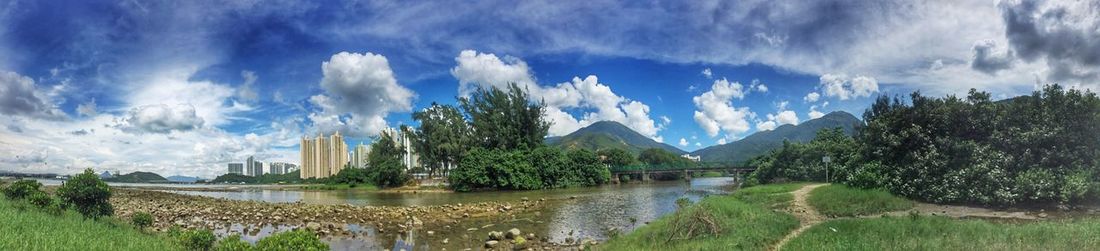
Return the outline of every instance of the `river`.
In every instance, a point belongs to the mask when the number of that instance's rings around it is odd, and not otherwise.
[[[448,249],[477,248],[482,244],[486,231],[503,231],[515,227],[526,233],[532,232],[553,242],[564,243],[567,239],[576,240],[592,239],[602,241],[607,239],[611,231],[629,232],[663,215],[673,212],[677,209],[676,200],[683,197],[696,202],[704,196],[729,193],[735,186],[733,178],[697,178],[690,181],[678,181],[635,183],[594,187],[530,191],[502,191],[459,193],[384,193],[354,190],[310,191],[294,190],[273,190],[256,187],[241,186],[242,190],[219,191],[165,190],[177,193],[240,200],[251,200],[271,202],[297,202],[319,204],[342,204],[384,206],[436,205],[493,201],[517,201],[527,198],[533,200],[544,198],[551,202],[544,210],[516,215],[513,219],[470,219],[461,221],[449,229],[424,229],[414,235],[419,248],[438,249],[443,246]],[[369,226],[348,225],[352,229],[357,229],[362,235],[352,238],[325,238],[335,250],[351,250],[362,249],[377,250],[391,247],[398,235],[394,233],[379,233]],[[252,242],[274,232],[289,229],[284,226],[233,226],[228,229],[218,229],[218,233],[235,232],[245,232],[243,238]],[[204,185],[177,185],[183,187],[190,186],[211,187]],[[425,235],[426,231],[434,231],[432,236]],[[448,244],[442,244],[442,239],[448,239]],[[479,228],[474,231],[467,231],[471,228]],[[254,229],[250,231],[241,230],[247,228]]]

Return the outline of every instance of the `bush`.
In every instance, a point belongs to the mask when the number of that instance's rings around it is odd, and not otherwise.
[[[111,194],[110,187],[104,182],[99,179],[92,169],[86,169],[83,173],[72,177],[57,189],[57,196],[65,203],[71,205],[80,213],[86,217],[93,218],[104,216],[110,216],[114,213],[113,208],[109,201]]]
[[[235,234],[228,237],[224,238],[217,242],[215,246],[215,250],[220,251],[248,251],[256,249],[248,242],[242,240],[240,235]]]
[[[189,250],[196,250],[200,251],[211,250],[216,239],[216,237],[212,231],[204,229],[198,230],[180,231],[176,228],[174,231],[170,230],[170,235],[175,235],[176,240],[184,247]]]
[[[36,191],[27,196],[27,200],[32,204],[40,208],[45,208],[54,203],[54,199],[46,193],[41,191]]]
[[[600,162],[600,157],[590,150],[573,150],[565,153],[561,149],[548,147],[541,147],[531,150],[515,150],[511,151],[494,149],[475,149],[468,152],[460,162],[459,167],[451,172],[449,179],[452,188],[458,191],[468,191],[480,189],[497,189],[526,190],[582,186],[591,186],[607,183],[610,179],[610,172],[606,165]]]
[[[9,198],[15,200],[22,199],[39,191],[41,184],[35,180],[27,179],[21,179],[4,188],[3,191],[4,195]]]
[[[132,224],[140,229],[144,229],[150,226],[154,223],[154,219],[152,215],[148,213],[144,212],[136,212],[131,216],[131,220]]]
[[[274,251],[292,250],[296,251],[319,250],[328,250],[329,246],[320,240],[312,231],[299,229],[275,234],[262,239],[257,242],[256,247],[257,250]]]

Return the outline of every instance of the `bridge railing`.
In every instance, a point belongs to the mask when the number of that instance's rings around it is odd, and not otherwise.
[[[613,167],[609,168],[611,172],[650,171],[667,171],[691,169],[694,170],[707,170],[705,169],[721,170],[735,168],[748,168],[745,167],[734,165],[728,163],[714,162],[698,162],[691,165],[658,165],[642,164]]]

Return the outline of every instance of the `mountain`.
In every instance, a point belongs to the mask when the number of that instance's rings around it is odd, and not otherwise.
[[[171,176],[164,178],[172,182],[185,183],[193,183],[200,179],[198,177],[194,177],[182,176],[177,175],[175,176]]]
[[[155,173],[147,172],[141,172],[139,171],[131,173],[122,175],[115,177],[104,179],[104,181],[112,182],[135,183],[165,183],[169,181],[163,177]]]
[[[559,137],[551,137],[546,139],[547,144],[567,148],[580,148],[592,150],[615,148],[625,149],[637,154],[646,149],[653,148],[659,148],[667,150],[678,155],[686,153],[685,151],[670,145],[658,142],[635,131],[620,123],[612,121],[600,121],[587,126],[567,135]]]
[[[726,144],[707,147],[691,153],[693,155],[700,156],[703,162],[721,162],[741,164],[752,158],[782,146],[785,139],[794,142],[807,142],[813,139],[818,131],[822,129],[842,127],[848,135],[853,135],[856,127],[864,123],[851,114],[841,111],[836,111],[819,118],[806,121],[798,125],[783,125],[773,130],[758,132],[750,135],[740,140]]]

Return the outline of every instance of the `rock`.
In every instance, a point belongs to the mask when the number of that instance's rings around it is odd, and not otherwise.
[[[316,231],[321,228],[321,224],[316,222],[310,222],[306,224],[306,228],[310,230]]]
[[[449,238],[446,238],[441,241],[443,245],[444,244],[447,244],[449,242]]]
[[[574,241],[573,237],[566,237],[564,241],[566,245],[567,244],[572,244]]]
[[[428,236],[432,236],[434,235],[434,231],[428,231],[426,232]]]
[[[503,240],[503,233],[496,231],[490,231],[488,234],[488,238],[491,240]]]
[[[485,241],[485,248],[489,248],[490,249],[495,248],[498,244],[499,242],[495,240]]]
[[[468,228],[467,231],[476,231],[480,228]]]
[[[528,197],[522,197],[521,200],[524,201],[528,201]]]
[[[518,237],[521,238],[521,232],[520,230],[516,228],[512,228],[505,233],[505,238],[510,239],[514,239]]]
[[[526,236],[526,240],[527,239],[535,240],[536,239],[536,235],[532,233],[528,233]]]
[[[526,248],[526,241],[523,237],[519,236],[517,236],[513,241],[514,245],[513,249],[523,249],[525,246]]]
[[[1044,211],[1044,213],[1039,213],[1038,216],[1040,218],[1046,218],[1048,217],[1048,213],[1047,215]]]

